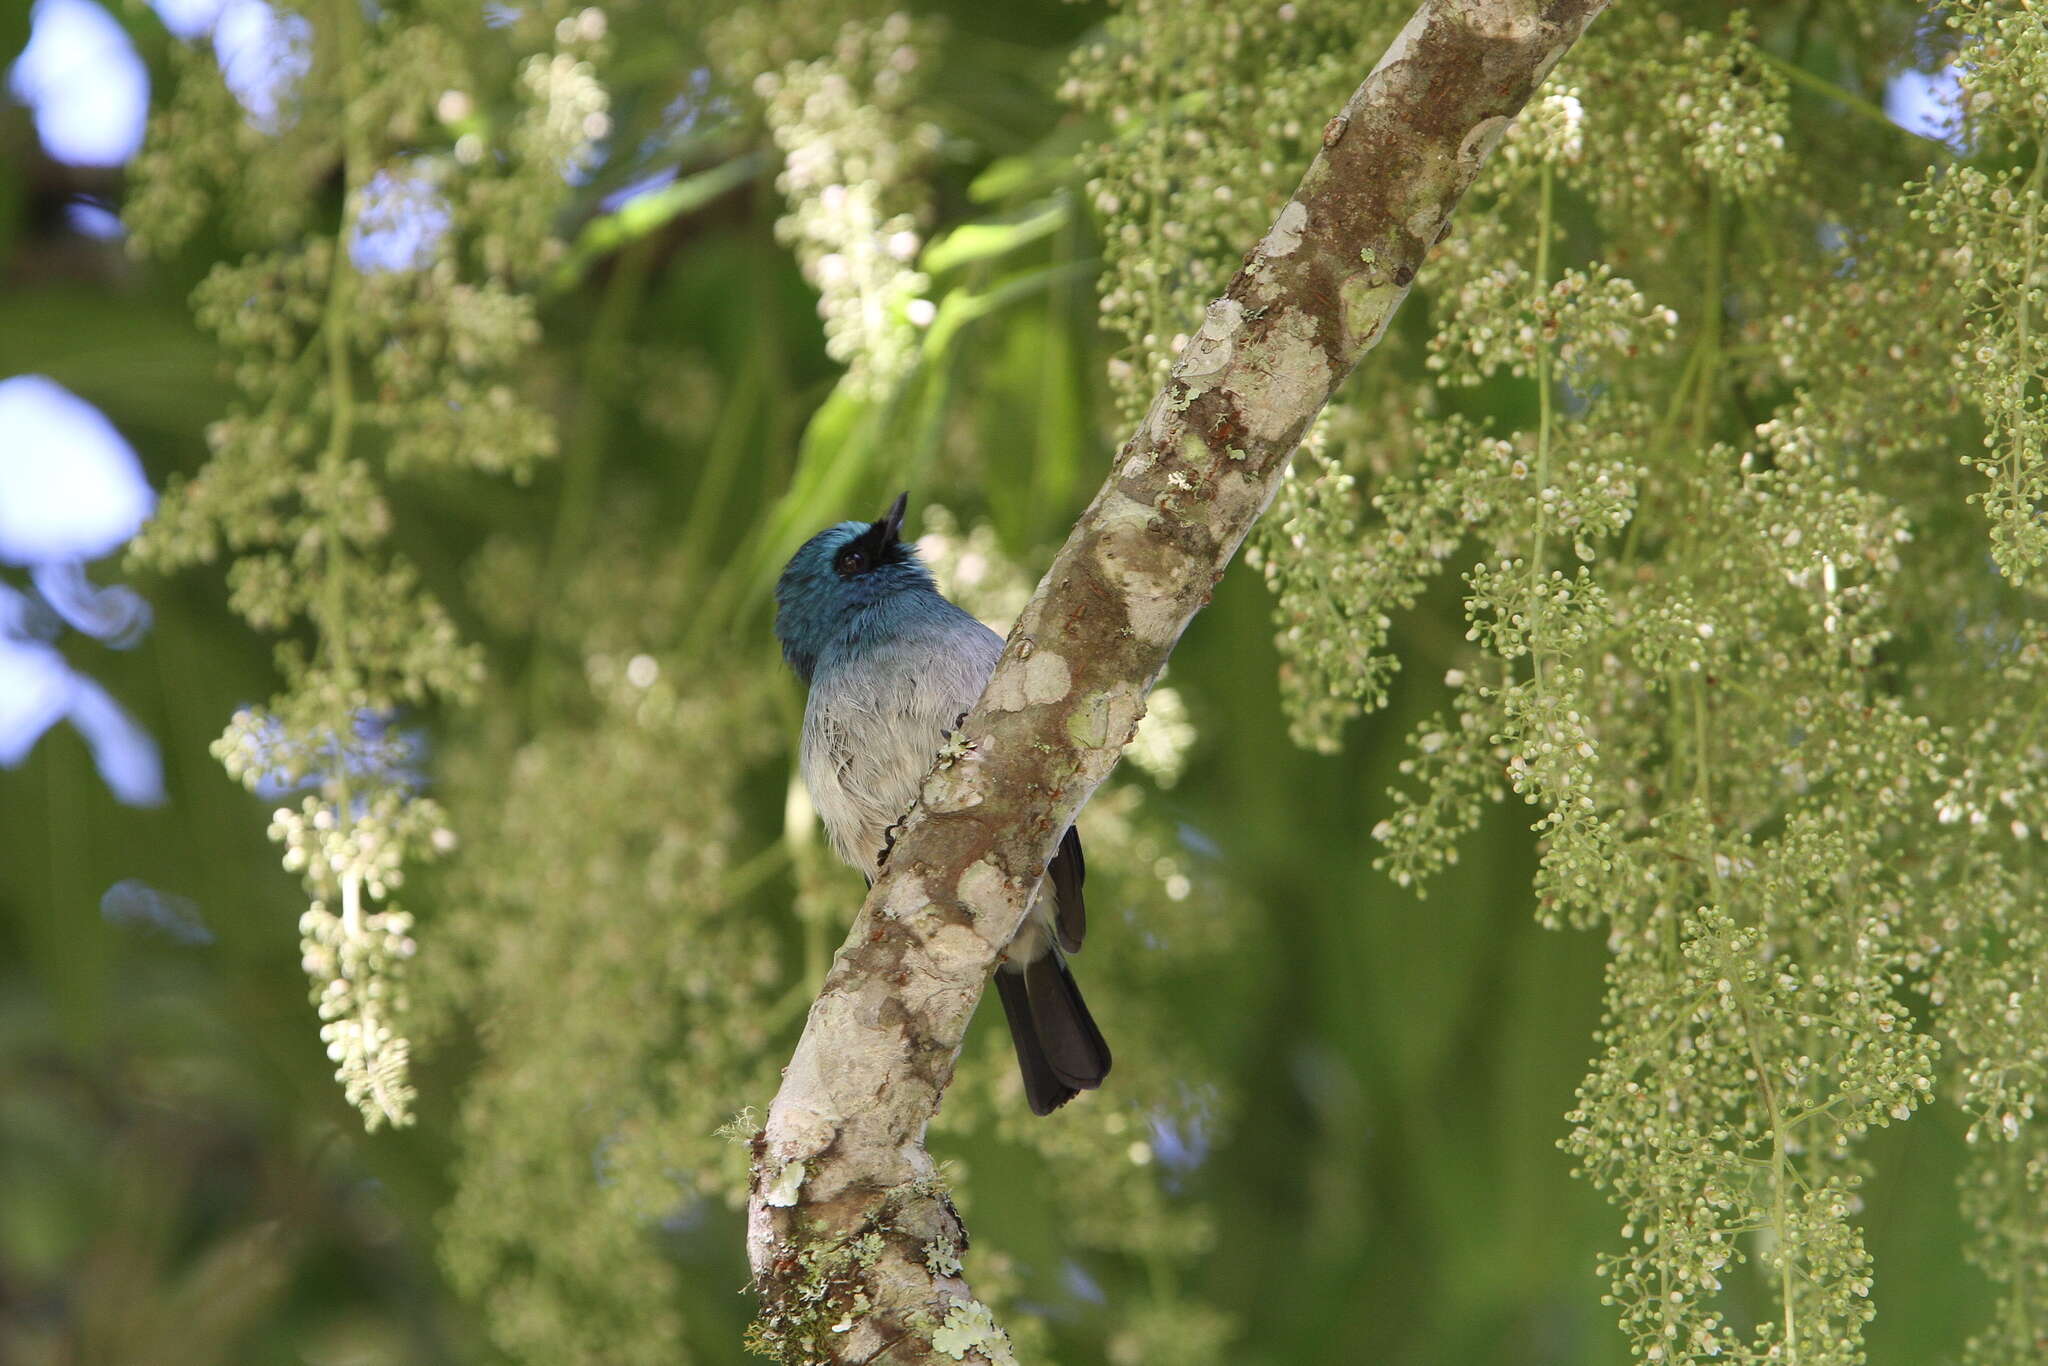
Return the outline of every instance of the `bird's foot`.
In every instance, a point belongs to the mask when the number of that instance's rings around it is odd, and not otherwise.
[[[877,868],[885,868],[898,836],[904,827],[904,823],[900,820],[885,828],[884,837],[884,844],[877,859]]]

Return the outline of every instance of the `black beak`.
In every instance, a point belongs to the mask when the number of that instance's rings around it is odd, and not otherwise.
[[[884,549],[898,540],[907,508],[908,490],[899,495],[882,519],[873,525],[873,531],[880,546]]]

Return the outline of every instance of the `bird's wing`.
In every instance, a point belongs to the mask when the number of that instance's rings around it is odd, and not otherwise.
[[[1063,837],[1049,866],[1047,877],[1052,887],[1056,903],[1054,922],[1056,937],[1061,950],[1071,953],[1080,949],[1085,936],[1086,924],[1083,884],[1085,877],[1085,862],[1077,827],[1070,827]]]

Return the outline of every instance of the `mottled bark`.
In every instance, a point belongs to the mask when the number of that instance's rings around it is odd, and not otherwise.
[[[1205,320],[1020,617],[986,693],[965,724],[966,751],[936,767],[829,973],[756,1146],[747,1245],[763,1307],[756,1333],[789,1359],[846,1362],[1006,1361],[1008,1346],[957,1272],[966,1234],[938,1182],[923,1139],[992,966],[1016,928],[1058,838],[1116,762],[1177,639],[1274,493],[1299,440],[1338,385],[1383,332],[1461,196],[1516,114],[1605,0],[1426,0],[1326,132],[1301,185]]]

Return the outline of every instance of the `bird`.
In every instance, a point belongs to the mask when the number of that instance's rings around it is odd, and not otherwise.
[[[901,534],[909,499],[906,490],[878,521],[843,521],[814,534],[791,557],[776,583],[775,630],[785,661],[807,688],[799,761],[800,773],[836,854],[874,883],[896,824],[907,813],[941,749],[983,692],[1003,649],[1002,637],[941,594],[932,572]],[[1099,1088],[1110,1070],[1111,1054],[1075,982],[1066,957],[1080,949],[1085,931],[1084,858],[1078,831],[1071,826],[1063,835],[1033,901],[994,976],[1012,1038],[1027,1100],[1035,1115],[1048,1115],[1084,1090]]]

